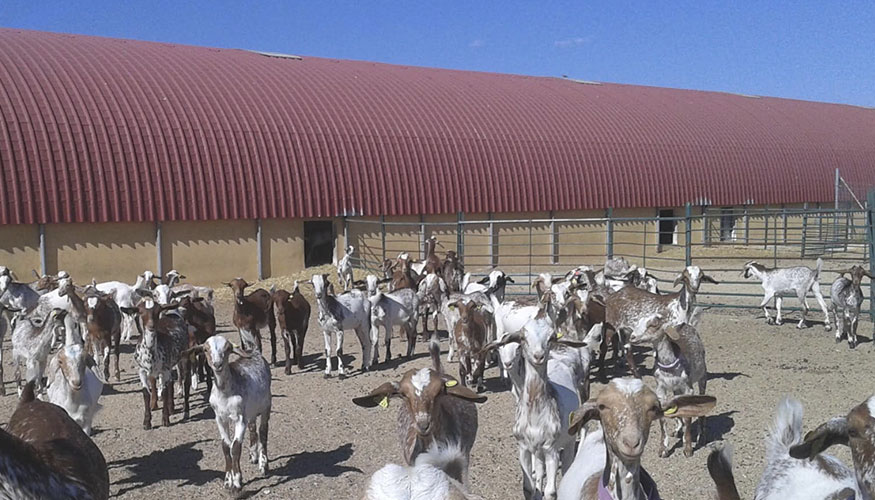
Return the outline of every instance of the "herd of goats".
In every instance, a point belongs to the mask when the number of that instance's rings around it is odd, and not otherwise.
[[[432,366],[412,370],[352,401],[361,408],[385,407],[397,399],[399,436],[404,465],[385,465],[367,481],[364,500],[456,500],[481,498],[469,492],[469,460],[478,429],[476,405],[485,402],[484,370],[496,365],[517,402],[512,432],[518,443],[524,498],[607,500],[659,499],[657,484],[640,464],[652,422],[659,421],[662,458],[669,455],[672,434],[681,434],[684,454],[691,457],[694,441],[705,442],[705,416],[715,407],[716,399],[708,395],[704,344],[697,330],[702,311],[695,303],[701,285],[719,283],[694,265],[681,270],[673,284],[680,290],[662,294],[653,275],[621,258],[609,259],[601,269],[580,265],[562,276],[540,275],[532,282],[538,300],[507,300],[506,287],[514,279],[496,268],[480,281],[473,281],[454,251],[439,259],[433,237],[425,241],[425,258],[415,262],[407,253],[383,262],[382,275],[353,280],[351,246],[336,266],[342,293],[336,293],[328,274],[317,274],[303,284],[312,287],[325,344],[325,377],[347,375],[342,351],[344,330],[354,330],[362,348],[362,371],[379,364],[379,330],[384,329],[384,361],[390,361],[392,332],[397,325],[407,339],[406,357],[413,357],[420,319]],[[303,368],[303,347],[312,307],[295,282],[292,291],[258,289],[247,294],[248,283],[240,277],[227,283],[234,295],[233,323],[239,334],[240,346],[217,334],[212,288],[182,283],[185,277],[174,270],[161,277],[145,271],[133,285],[116,281],[77,286],[67,273],[39,276],[31,283],[18,282],[10,269],[0,266],[0,343],[10,329],[19,403],[0,439],[0,498],[57,498],[104,499],[110,495],[106,460],[90,437],[100,395],[112,372],[118,382],[120,345],[138,336],[133,358],[142,387],[145,429],[151,428],[151,414],[161,397],[162,425],[169,426],[177,391],[183,394],[183,419],[188,419],[190,388],[204,380],[219,431],[225,463],[224,486],[233,492],[242,489],[241,455],[245,434],[249,431],[249,458],[263,476],[268,470],[268,423],[271,411],[271,367],[277,364],[277,328],[284,345],[286,375],[295,363]],[[844,415],[830,420],[802,438],[802,404],[788,397],[780,402],[768,443],[767,466],[756,492],[756,499],[875,499],[875,396]],[[860,280],[871,275],[859,265],[840,272],[832,287],[829,307],[820,292],[821,260],[814,267],[768,268],[753,261],[744,265],[743,276],[761,281],[765,294],[761,306],[769,323],[782,324],[782,297],[795,295],[803,306],[798,328],[807,326],[807,294],[813,294],[824,314],[826,331],[835,325],[837,343],[844,337],[853,349],[863,296]],[[733,479],[729,447],[717,447],[707,459],[719,500],[740,499]],[[633,346],[653,349],[655,388],[642,383],[633,355]],[[437,332],[438,317],[443,319],[450,340],[446,362],[458,364],[458,378],[444,370]],[[836,443],[850,446],[854,469],[821,452]],[[589,395],[591,366],[606,385],[594,396]],[[271,361],[264,359],[261,331],[270,332]],[[614,364],[610,378],[604,360],[612,349]],[[677,422],[675,433],[665,431],[667,418]],[[773,298],[778,313],[773,320],[767,306]],[[0,391],[5,391],[0,350]]]

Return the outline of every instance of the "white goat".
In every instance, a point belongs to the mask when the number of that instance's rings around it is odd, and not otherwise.
[[[872,279],[872,275],[861,267],[856,265],[851,268],[839,272],[840,276],[833,283],[831,289],[831,298],[830,311],[836,326],[836,343],[840,342],[843,335],[847,337],[849,347],[853,349],[857,343],[857,327],[860,314],[860,308],[864,299],[861,287],[861,281],[864,276]],[[838,311],[842,311],[843,315],[840,323]],[[845,273],[850,274],[850,279],[844,277]]]
[[[222,449],[225,459],[225,487],[238,492],[242,486],[242,474],[240,465],[241,451],[247,427],[250,434],[250,463],[257,464],[261,474],[265,475],[269,469],[267,450],[269,421],[271,410],[271,377],[269,365],[257,349],[250,354],[234,347],[223,336],[211,336],[202,346],[194,349],[203,351],[213,372],[214,380],[210,401],[222,441]],[[229,360],[232,353],[239,357],[233,361]],[[256,418],[259,420],[256,433]]]
[[[554,325],[544,310],[540,310],[519,332],[510,334],[486,347],[487,350],[514,342],[520,343],[524,364],[524,380],[518,401],[513,432],[519,447],[519,460],[524,476],[524,492],[527,498],[534,494],[541,495],[547,499],[555,499],[557,475],[560,467],[564,474],[571,465],[575,451],[575,437],[568,433],[569,416],[580,403],[578,390],[580,370],[570,362],[549,363],[551,344],[563,343],[571,347],[585,347],[582,343],[557,339]]]
[[[327,274],[315,274],[308,283],[312,285],[318,306],[318,321],[323,331],[325,346],[326,365],[324,374],[325,378],[331,377],[332,361],[330,354],[332,336],[335,336],[335,350],[340,378],[345,378],[345,370],[342,357],[343,351],[343,332],[347,329],[354,329],[362,348],[362,371],[368,371],[374,359],[377,338],[371,336],[370,316],[371,304],[365,293],[358,290],[352,290],[335,297],[333,293],[333,288],[329,283]]]
[[[339,281],[343,286],[344,290],[349,290],[353,284],[353,277],[352,256],[354,252],[354,246],[347,246],[344,255],[337,264],[337,272]]]
[[[437,331],[438,321],[438,315],[440,312],[443,299],[449,296],[449,291],[447,285],[442,277],[435,273],[428,273],[418,284],[417,295],[419,299],[420,315],[423,319],[423,331],[427,339],[430,338],[428,327],[428,320],[431,316]]]
[[[81,339],[73,332],[67,330],[65,344],[51,360],[48,371],[49,384],[47,391],[47,401],[57,405],[64,409],[68,414],[83,430],[86,434],[91,435],[94,415],[100,410],[101,406],[98,401],[102,392],[104,382],[97,374],[97,366],[93,358],[85,349]]]
[[[804,442],[802,436],[803,409],[801,403],[794,399],[786,397],[779,402],[774,423],[767,438],[766,466],[755,493],[755,500],[816,499],[869,499],[873,498],[861,480],[859,487],[853,471],[836,458],[820,453],[833,443],[848,443],[848,436],[834,436],[843,425],[840,419],[834,419],[808,434]],[[708,457],[709,472],[717,487],[718,500],[740,500],[732,475],[730,450],[717,448]],[[859,436],[863,440],[871,440],[866,432]]]
[[[432,449],[417,456],[414,466],[404,466],[390,463],[373,474],[367,485],[365,494],[361,500],[481,500],[481,497],[470,494],[464,485],[444,472],[447,468],[459,468],[458,463],[464,459],[464,454],[456,447],[448,449]]]
[[[502,271],[494,268],[486,277],[475,283],[470,283],[470,273],[466,273],[463,279],[463,285],[462,289],[464,294],[471,294],[477,292],[481,292],[490,294],[496,296],[499,302],[503,302],[505,298],[507,283],[516,283],[513,279]]]
[[[379,337],[379,329],[381,325],[385,330],[385,361],[389,361],[391,357],[391,339],[394,325],[399,324],[407,340],[407,358],[412,358],[415,346],[419,308],[419,296],[413,289],[401,289],[393,292],[385,293],[378,290],[372,295],[367,298],[370,303],[370,340],[375,346],[373,350],[374,356],[373,363],[378,363],[378,349],[375,342]]]
[[[806,316],[809,310],[806,297],[809,292],[813,293],[825,317],[825,330],[829,331],[831,327],[826,305],[821,293],[819,280],[823,262],[819,257],[814,270],[804,266],[771,269],[754,261],[745,264],[743,274],[745,278],[755,278],[761,280],[765,295],[760,305],[764,312],[768,324],[774,324],[767,307],[769,301],[773,298],[775,299],[777,314],[774,323],[779,325],[783,324],[781,308],[784,296],[795,295],[802,306],[802,316],[796,328],[806,328]]]
[[[138,276],[134,285],[129,284],[118,281],[111,281],[92,284],[99,291],[105,293],[112,294],[113,298],[123,314],[122,319],[122,340],[126,342],[130,341],[134,330],[140,328],[138,321],[138,312],[137,305],[141,296],[137,290],[147,290],[151,289],[151,272],[147,272]]]
[[[12,335],[12,357],[15,368],[15,378],[19,393],[19,395],[23,387],[21,376],[21,365],[26,364],[25,382],[32,381],[36,383],[37,388],[42,388],[42,381],[51,348],[59,344],[57,335],[57,331],[63,327],[66,311],[59,309],[53,309],[46,304],[41,304],[16,322]]]

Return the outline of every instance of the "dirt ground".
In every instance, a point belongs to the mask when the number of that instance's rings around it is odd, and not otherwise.
[[[735,447],[735,474],[742,496],[751,497],[764,466],[764,437],[779,398],[788,393],[801,400],[805,408],[804,426],[807,431],[831,416],[843,414],[875,392],[875,385],[867,375],[872,358],[872,323],[860,323],[863,342],[855,351],[839,343],[819,325],[799,331],[792,320],[781,326],[769,326],[751,311],[707,311],[700,328],[706,345],[709,374],[708,393],[717,397],[718,405],[708,421],[708,442],[728,441]],[[323,379],[323,341],[314,306],[305,352],[306,368],[286,377],[279,367],[273,368],[273,407],[269,438],[270,473],[260,478],[254,465],[243,464],[245,496],[303,499],[358,499],[370,475],[385,464],[402,460],[395,431],[396,401],[387,408],[361,409],[350,401],[386,381],[399,379],[406,370],[429,365],[426,344],[418,343],[414,360],[394,360],[365,375],[359,371],[361,351],[354,334],[345,335],[346,363],[355,369],[347,380]],[[142,430],[142,400],[132,357],[133,345],[125,345],[122,354],[122,382],[106,388],[100,402],[104,407],[95,420],[95,441],[108,459],[112,496],[127,498],[223,498],[222,460],[217,429],[202,385],[193,396],[191,419],[182,423],[180,413],[173,416],[170,428],[160,426],[160,410],[153,413],[153,430]],[[488,401],[479,407],[480,424],[471,464],[471,490],[490,500],[523,498],[516,443],[511,434],[514,400],[498,379],[498,371],[494,367],[487,372]],[[668,459],[658,457],[658,430],[655,424],[642,462],[656,480],[664,499],[710,499],[713,486],[705,468],[706,449],[697,449],[692,458],[685,458],[678,447]],[[16,403],[8,354],[5,359],[8,395],[0,400],[0,421],[6,423]],[[231,308],[230,295],[223,290],[217,294],[217,308],[221,331],[236,340],[229,326]],[[849,463],[849,454],[841,448],[830,451]],[[392,342],[396,354],[406,348],[403,339]],[[650,356],[644,362],[647,373],[654,363]],[[289,286],[289,279],[279,281],[280,286]],[[811,318],[823,319],[816,309]],[[2,348],[9,353],[9,341]]]

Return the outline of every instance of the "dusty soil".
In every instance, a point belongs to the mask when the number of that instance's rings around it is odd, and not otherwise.
[[[804,402],[806,431],[831,416],[842,414],[875,392],[868,370],[873,356],[871,322],[859,325],[865,342],[853,351],[844,343],[837,345],[821,325],[799,331],[791,320],[781,326],[769,326],[752,312],[712,310],[705,314],[701,328],[706,346],[709,372],[708,392],[718,398],[717,408],[708,421],[708,442],[727,441],[735,447],[735,476],[743,496],[751,497],[764,465],[764,437],[779,398],[790,393]],[[388,380],[398,379],[405,371],[429,364],[426,346],[418,343],[414,360],[394,360],[370,373],[360,374],[360,349],[354,334],[345,336],[346,363],[356,369],[350,379],[323,379],[323,338],[317,324],[315,308],[306,343],[306,368],[286,377],[279,367],[273,369],[273,406],[269,439],[270,473],[260,478],[255,467],[247,463],[243,467],[246,496],[317,499],[358,499],[370,474],[387,463],[401,461],[394,429],[396,402],[387,409],[361,409],[349,401]],[[152,415],[156,429],[142,430],[142,399],[133,366],[132,345],[125,345],[122,356],[122,382],[105,388],[101,402],[105,408],[96,417],[94,439],[108,460],[113,496],[124,498],[223,498],[220,441],[202,385],[194,395],[191,419],[182,423],[180,413],[173,416],[170,428],[160,426],[160,410]],[[522,498],[516,442],[511,435],[514,399],[498,380],[497,368],[487,371],[489,400],[480,407],[480,424],[470,472],[472,489],[488,499]],[[678,447],[669,458],[658,458],[658,430],[655,425],[642,462],[658,482],[664,499],[698,499],[711,497],[712,485],[705,467],[706,449],[698,449],[692,458],[685,458]],[[223,333],[237,339],[228,327],[231,303],[228,292],[217,293],[217,308]],[[4,424],[15,407],[15,396],[9,395],[0,402],[0,419]],[[14,395],[9,362],[6,356],[7,390]],[[830,450],[850,464],[845,449]],[[393,341],[396,354],[405,348],[403,339]],[[290,286],[291,278],[273,281],[281,286]],[[644,362],[648,372],[653,363],[649,357]],[[818,310],[812,318],[823,319]]]

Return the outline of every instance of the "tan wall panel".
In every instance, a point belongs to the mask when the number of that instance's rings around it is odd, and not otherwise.
[[[214,286],[237,276],[243,277],[248,281],[256,281],[257,273],[256,223],[252,220],[221,220],[223,221],[167,222],[162,224],[163,232],[164,266],[168,269],[175,268],[187,276],[190,282]]]
[[[26,281],[31,279],[31,270],[40,270],[39,245],[39,231],[37,225],[2,225],[0,229],[0,264],[11,269],[19,279]]]
[[[271,219],[262,221],[263,270],[266,277],[274,277],[295,274],[304,268],[304,246],[303,219]],[[339,246],[343,243],[339,241]]]
[[[602,221],[594,222],[557,222],[555,226],[557,234],[558,252],[558,263],[565,266],[590,265],[601,265],[604,261],[607,238],[607,223]],[[564,211],[554,213],[554,217],[560,219],[603,219],[606,214],[604,210],[590,210],[586,211]]]
[[[116,280],[133,283],[137,275],[146,270],[157,271],[156,232],[154,223],[83,223],[79,224],[46,224],[46,249],[47,271],[52,274],[62,270],[69,272],[75,281],[82,283],[94,278],[99,281]]]

